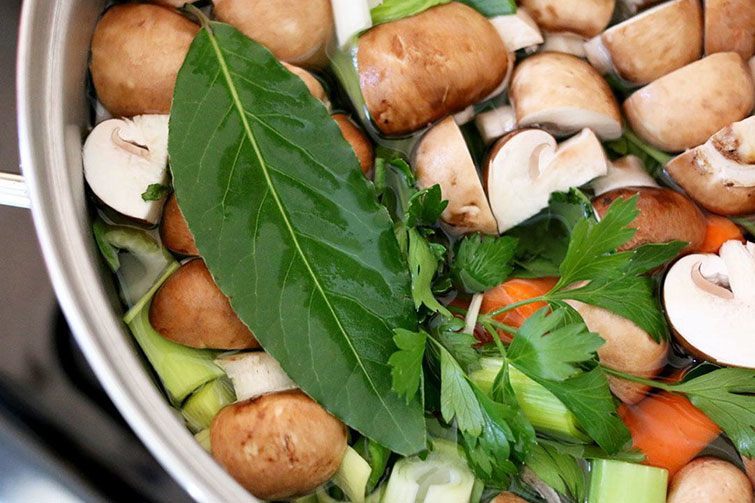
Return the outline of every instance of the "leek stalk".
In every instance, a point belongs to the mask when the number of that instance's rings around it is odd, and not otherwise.
[[[588,499],[588,503],[666,503],[668,473],[666,469],[614,460],[597,459],[591,462],[592,470]]]
[[[224,377],[219,377],[203,385],[186,400],[182,407],[182,414],[191,430],[198,431],[208,428],[216,414],[225,406],[235,401],[235,396],[232,385],[228,379]]]

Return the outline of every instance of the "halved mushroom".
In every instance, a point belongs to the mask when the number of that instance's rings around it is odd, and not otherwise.
[[[632,94],[624,103],[624,111],[633,130],[644,140],[656,147],[669,152],[677,152],[699,145],[720,129],[747,116],[753,108],[753,81],[743,60],[735,53],[728,52],[711,55],[674,71],[664,76]]]
[[[347,447],[347,431],[345,425],[300,391],[284,391],[229,405],[222,409],[213,420],[210,431],[212,455],[238,482],[258,498],[269,500],[281,500],[308,494],[330,479],[338,470]]]
[[[330,102],[327,93],[319,80],[310,72],[302,68],[285,62],[281,62],[288,70],[300,78],[305,84],[312,95],[314,97],[323,103],[328,109],[330,106]]]
[[[475,124],[482,138],[486,145],[511,132],[517,128],[516,115],[513,107],[504,105],[479,113],[475,118]]]
[[[631,16],[635,15],[638,12],[648,8],[661,2],[665,0],[619,0],[618,3],[617,8],[620,14]]]
[[[495,235],[497,227],[487,200],[476,168],[461,131],[452,118],[448,117],[429,130],[422,138],[416,149],[413,164],[419,188],[424,189],[439,183],[443,198],[449,202],[441,217],[453,233],[480,232]]]
[[[537,23],[543,30],[552,31],[570,31],[586,37],[592,37],[601,32],[608,24],[614,10],[615,0],[520,0],[519,4],[528,10]]]
[[[673,0],[653,8],[612,27],[589,41],[585,46],[588,60],[603,74],[615,71],[618,76],[633,84],[645,84],[699,59],[702,53],[703,34],[702,21],[702,11],[699,0]]]
[[[680,342],[693,355],[718,363],[755,369],[755,345],[752,338],[755,330],[755,243],[743,244],[735,239],[723,244],[718,254],[695,254],[682,258],[671,267],[664,281],[663,294],[667,317]]]
[[[703,144],[676,157],[667,164],[666,169],[669,175],[700,205],[713,212],[724,215],[735,215],[755,213],[755,115],[744,120],[730,125],[719,131]]]
[[[753,503],[753,492],[747,477],[741,470],[734,465],[721,459],[710,457],[701,457],[690,462],[674,475],[669,485],[667,503],[696,503],[709,502],[732,503]]]
[[[232,382],[237,401],[253,399],[265,394],[295,389],[296,385],[283,370],[277,360],[264,351],[256,351],[252,352],[243,352],[221,356],[214,361],[226,372]]]
[[[149,320],[154,329],[164,337],[177,343],[196,348],[227,349],[259,349],[259,344],[247,326],[241,321],[233,310],[228,299],[217,286],[202,259],[193,259],[183,265],[166,280],[156,293],[152,301],[149,312]]]
[[[112,115],[129,117],[142,114],[166,114],[170,111],[177,74],[184,60],[190,45],[199,27],[173,9],[149,4],[128,3],[115,5],[107,10],[96,26],[91,45],[90,70],[98,98]]]
[[[514,72],[509,95],[516,113],[518,126],[539,126],[555,135],[567,135],[589,127],[602,139],[616,139],[622,134],[621,118],[618,104],[609,86],[590,64],[572,55],[550,53],[541,53],[526,59],[518,65]]]
[[[572,187],[583,185],[598,176],[606,175],[608,163],[599,140],[591,130],[585,129],[579,134],[558,145],[554,137],[543,130],[535,129],[526,129],[509,134],[495,144],[487,159],[485,173],[488,196],[492,213],[498,224],[498,231],[502,233],[533,216],[546,207],[553,192],[565,191]]]
[[[556,52],[568,54],[581,58],[586,58],[585,45],[586,40],[583,36],[569,32],[545,32],[544,37],[545,41],[540,47],[540,51],[545,52]]]
[[[502,16],[497,16],[489,19],[498,32],[509,52],[514,52],[520,49],[529,49],[537,46],[543,43],[543,37],[538,26],[524,8],[518,8],[515,14]]]
[[[431,8],[417,15],[377,26],[363,34],[359,40],[357,56],[361,90],[369,113],[377,128],[386,135],[398,135],[414,132],[443,117],[460,111],[487,96],[499,86],[506,76],[509,59],[505,45],[492,24],[477,11],[461,3],[453,2]]]
[[[374,150],[371,142],[361,129],[346,115],[341,112],[332,116],[338,125],[342,134],[346,140],[352,147],[360,163],[362,172],[365,176],[369,176],[372,170],[374,163]]]
[[[754,490],[755,488],[755,459],[743,455],[741,456],[745,469],[746,473]]]
[[[141,115],[128,119],[111,119],[100,123],[94,128],[85,141],[82,152],[85,178],[95,195],[107,205],[124,215],[154,225],[159,219],[162,200],[145,200],[142,196],[150,185],[167,183],[168,133],[168,115]]]
[[[589,330],[596,333],[606,341],[597,351],[601,362],[611,368],[646,378],[653,378],[665,367],[669,346],[667,342],[656,343],[649,334],[629,320],[602,308],[574,301],[568,303],[579,312]],[[609,385],[614,395],[626,404],[635,404],[646,396],[650,387],[609,376]]]
[[[737,52],[745,61],[755,53],[755,3],[751,0],[705,0],[704,4],[705,10],[705,54],[730,51]]]
[[[328,61],[325,51],[326,45],[334,34],[334,25],[330,0],[277,0],[273,2],[265,0],[213,0],[214,8],[213,12],[219,20],[230,24],[250,38],[267,47],[278,59],[301,66],[319,68],[326,66]]]
[[[602,217],[616,199],[628,199],[636,195],[639,214],[631,224],[637,231],[633,238],[619,249],[628,250],[645,244],[666,242],[677,240],[689,243],[682,252],[688,253],[699,249],[705,239],[706,227],[706,219],[702,212],[690,199],[675,191],[667,188],[639,187],[629,187],[612,190],[593,199],[594,210]]]
[[[187,222],[178,204],[175,194],[170,195],[163,209],[162,218],[160,225],[160,235],[163,245],[173,252],[183,255],[192,256],[198,256],[199,254],[193,235],[190,230]]]
[[[515,494],[510,492],[502,492],[490,501],[490,503],[527,503],[527,501]]]
[[[609,163],[607,174],[596,179],[591,183],[596,197],[615,189],[627,187],[659,187],[655,180],[649,175],[641,159],[633,155],[627,155]]]

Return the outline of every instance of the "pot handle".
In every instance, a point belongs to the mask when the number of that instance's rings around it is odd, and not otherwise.
[[[17,174],[5,173],[0,172],[0,205],[10,206],[22,208],[30,208],[30,201],[27,188],[23,176]]]

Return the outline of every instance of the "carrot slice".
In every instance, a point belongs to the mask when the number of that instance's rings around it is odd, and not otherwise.
[[[738,240],[744,242],[744,236],[740,228],[728,218],[710,213],[707,217],[707,226],[705,239],[700,249],[700,252],[707,253],[718,253],[720,248],[726,241],[733,240]]]
[[[619,406],[619,414],[631,433],[633,446],[645,454],[645,464],[668,469],[670,477],[690,461],[704,448],[720,434],[718,426],[683,396],[665,392],[649,396],[635,406]]]
[[[547,278],[521,279],[517,278],[509,280],[485,292],[481,307],[481,313],[488,313],[514,303],[544,295],[554,287],[559,278]],[[498,321],[514,327],[520,327],[527,318],[546,305],[543,301],[524,305],[495,317]],[[510,340],[510,334],[501,331],[500,334],[503,340]]]

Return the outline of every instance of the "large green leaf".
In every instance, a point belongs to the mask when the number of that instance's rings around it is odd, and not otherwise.
[[[410,277],[386,211],[378,205],[373,187],[362,177],[356,157],[325,108],[310,95],[301,80],[284,69],[268,51],[224,23],[211,23],[196,36],[177,81],[170,123],[169,151],[177,197],[209,270],[241,319],[252,329],[263,346],[303,390],[356,430],[401,454],[411,454],[426,447],[423,413],[419,398],[408,403],[391,390],[391,372],[387,361],[396,348],[392,338],[394,328],[416,330],[417,321],[410,290]]]

